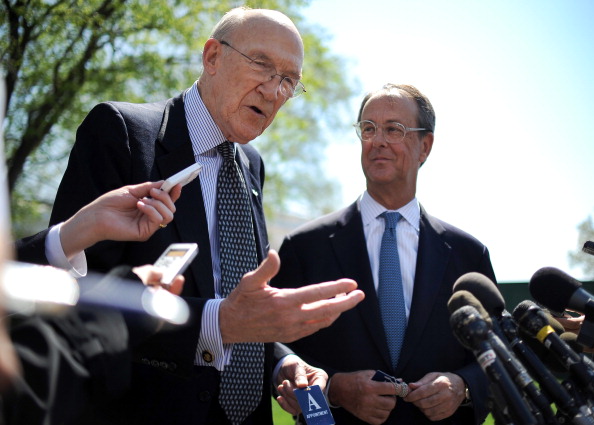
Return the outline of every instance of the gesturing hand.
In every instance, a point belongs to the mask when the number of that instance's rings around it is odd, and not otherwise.
[[[245,275],[237,286],[221,304],[220,311],[220,321],[221,333],[224,343],[249,342],[290,342],[311,334],[333,323],[341,313],[353,307],[364,299],[364,293],[356,289],[357,283],[350,279],[346,279],[310,285],[295,289],[280,289],[269,286],[268,282],[279,270],[280,260],[276,251],[271,250],[268,256],[257,269]]]

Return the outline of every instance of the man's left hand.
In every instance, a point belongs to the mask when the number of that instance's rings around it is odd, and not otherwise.
[[[416,382],[408,384],[411,391],[408,396],[404,398],[405,401],[410,402],[417,406],[429,420],[434,421],[441,420],[450,416],[456,411],[465,398],[465,385],[463,379],[458,375],[451,373],[432,372],[426,375],[420,380]]]
[[[279,395],[277,398],[279,405],[286,411],[293,415],[299,414],[301,410],[293,389],[304,388],[308,386],[318,385],[323,392],[328,380],[328,375],[324,370],[311,366],[295,355],[289,355],[284,360],[277,379],[280,383],[277,388]]]

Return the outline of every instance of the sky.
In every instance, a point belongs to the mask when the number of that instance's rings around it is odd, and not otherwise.
[[[363,94],[388,82],[412,84],[428,96],[436,112],[435,140],[430,157],[419,172],[417,197],[427,212],[472,234],[488,246],[498,282],[527,282],[540,267],[556,267],[581,280],[594,278],[569,265],[568,252],[580,250],[585,241],[579,238],[577,225],[594,214],[594,139],[592,132],[594,105],[594,7],[593,1],[511,0],[466,1],[456,0],[372,0],[351,3],[343,0],[313,0],[304,14],[308,22],[316,26],[333,52],[346,60],[345,75],[359,81],[353,85],[358,91],[351,108],[353,123]],[[327,175],[342,182],[343,206],[351,204],[366,187],[360,164],[360,145],[353,129],[330,135],[327,162]]]

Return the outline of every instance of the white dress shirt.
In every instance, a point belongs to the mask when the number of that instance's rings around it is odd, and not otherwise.
[[[397,246],[400,263],[406,312],[406,317],[409,317],[412,299],[419,241],[420,219],[420,205],[415,197],[410,202],[396,211],[402,215],[402,219],[398,223],[396,228]],[[388,210],[376,201],[366,191],[361,195],[360,204],[363,226],[374,283],[376,292],[378,288],[379,260],[381,242],[385,227],[385,221],[381,216],[382,212],[394,210]]]
[[[86,276],[87,272],[87,263],[84,251],[77,253],[70,258],[67,257],[64,253],[60,238],[60,232],[63,222],[52,226],[51,226],[45,241],[45,254],[48,261],[48,264],[54,267],[63,269],[69,272],[74,278],[78,278]]]

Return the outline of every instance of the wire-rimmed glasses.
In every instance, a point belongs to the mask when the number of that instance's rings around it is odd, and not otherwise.
[[[279,76],[280,80],[279,86],[279,90],[282,95],[287,98],[291,98],[296,97],[307,91],[301,81],[285,76],[278,74],[272,64],[260,60],[254,59],[246,55],[232,46],[227,42],[220,39],[220,43],[230,48],[241,55],[249,61],[248,63],[251,69],[260,75],[265,83],[268,79],[272,80],[275,76]]]
[[[366,142],[372,140],[375,136],[378,130],[378,127],[381,127],[382,133],[387,143],[400,143],[406,136],[407,132],[416,131],[423,131],[427,129],[423,128],[416,128],[408,127],[396,121],[390,121],[380,126],[378,126],[375,122],[368,120],[363,120],[353,124],[353,125],[360,140]]]

